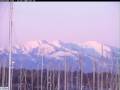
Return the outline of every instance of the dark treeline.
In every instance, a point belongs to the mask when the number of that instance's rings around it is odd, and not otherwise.
[[[80,90],[81,80],[81,71],[65,71],[67,72],[60,70],[62,71],[56,70],[50,70],[44,69],[41,74],[41,70],[33,70],[19,69],[16,69],[12,70],[12,90],[41,90],[41,81],[42,83],[42,90],[76,90]],[[101,84],[101,79],[103,79],[103,87],[105,88],[109,88],[113,83],[115,79],[113,79],[117,76],[114,74],[103,72],[105,73],[95,73],[95,90],[98,90],[98,83]],[[83,73],[83,77],[82,84],[83,87],[88,87],[92,89],[93,85],[93,73]],[[0,86],[8,86],[8,69],[6,68],[2,68],[1,66],[0,71]],[[65,89],[65,84],[66,86],[67,89]],[[41,79],[42,77],[42,81]],[[102,77],[104,78],[101,78]],[[59,89],[58,88],[59,86]]]

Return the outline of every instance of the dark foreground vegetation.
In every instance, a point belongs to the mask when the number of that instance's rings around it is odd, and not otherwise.
[[[119,88],[117,84],[119,84],[118,82],[119,78],[117,74],[107,73],[106,72],[102,73],[98,73],[94,72],[90,73],[84,73],[80,71],[66,71],[66,72],[62,70],[51,70],[43,69],[42,71],[40,70],[33,70],[19,69],[15,69],[13,70],[12,71],[12,90],[80,90],[80,89],[82,85],[83,90],[100,90],[97,88],[103,88],[103,90],[108,90],[109,88],[113,88],[110,90],[118,90]],[[0,86],[8,86],[8,69],[6,68],[0,68]]]

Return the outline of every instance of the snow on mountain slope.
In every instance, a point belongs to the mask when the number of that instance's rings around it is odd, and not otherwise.
[[[47,41],[43,40],[40,41],[40,40],[37,41],[30,41],[23,44],[19,45],[19,48],[18,47],[17,45],[17,47],[15,46],[13,51],[17,51],[15,50],[18,49],[21,49],[24,54],[28,54],[32,52],[34,50],[35,51],[36,48],[36,52],[38,55],[41,54],[47,54],[51,53],[55,51],[55,48],[53,46],[49,45],[49,43]],[[34,52],[34,53],[35,53],[35,52]]]
[[[103,55],[105,57],[109,56],[109,55],[112,51],[111,47],[104,44],[100,43],[96,41],[88,41],[82,44],[84,48],[92,48],[98,53],[102,56]]]
[[[62,46],[62,44],[63,42],[59,40],[54,40],[56,41],[53,41],[50,43],[59,48],[63,47]]]
[[[88,41],[84,43],[78,44],[80,43],[74,44],[76,43],[66,43],[59,40],[57,41],[58,40],[51,42],[49,42],[45,40],[37,40],[39,41],[35,40],[37,41],[30,41],[23,44],[14,46],[13,52],[15,53],[16,52],[17,54],[17,50],[21,50],[22,53],[27,54],[31,53],[32,52],[37,54],[38,55],[42,54],[47,55],[55,55],[60,56],[62,55],[57,55],[60,54],[68,55],[68,51],[70,56],[71,55],[82,53],[91,53],[93,52],[99,55],[102,55],[102,53],[104,57],[109,56],[110,56],[112,52],[112,48],[110,46],[103,44],[100,43],[96,41]],[[57,54],[55,54],[56,52]],[[61,52],[63,53],[60,53]]]
[[[81,56],[85,56],[83,55],[90,56],[94,56],[99,57],[103,56],[108,58],[112,56],[113,52],[115,53],[119,53],[118,52],[117,48],[114,48],[110,46],[100,43],[96,41],[89,41],[82,43],[71,43],[73,42],[69,43],[63,42],[59,40],[54,40],[56,41],[49,42],[45,40],[35,40],[33,41],[29,41],[20,45],[15,45],[13,49],[13,53],[19,54],[17,53],[19,53],[31,55],[36,55],[38,56],[43,55],[52,57],[56,58],[60,58],[59,59],[65,56],[68,56],[76,58],[77,55],[81,54]]]
[[[103,62],[107,64],[107,63],[111,63],[113,55],[116,57],[116,56],[120,56],[120,49],[103,44],[96,41],[90,41],[83,43],[74,43],[70,42],[70,43],[63,42],[59,40],[54,41],[50,42],[49,42],[45,40],[33,40],[35,41],[30,41],[22,44],[13,46],[12,53],[13,51],[13,60],[15,61],[16,65],[15,67],[18,67],[20,63],[25,65],[24,66],[24,67],[31,68],[31,66],[34,67],[36,67],[36,64],[41,62],[41,59],[43,55],[44,57],[44,63],[46,63],[46,64],[52,61],[54,62],[53,65],[53,66],[58,67],[56,66],[60,61],[64,61],[66,56],[68,58],[69,62],[68,63],[77,67],[78,63],[75,61],[81,59],[78,56],[82,57],[82,60],[85,62],[83,63],[86,68],[86,70],[89,70],[91,68],[87,66],[92,66],[92,62],[94,58],[95,59],[100,63]],[[0,60],[7,60],[8,58],[8,50],[6,49],[0,49]],[[101,60],[102,51],[104,59],[106,59],[104,62],[103,57]],[[102,50],[102,45],[103,47],[103,52]],[[76,65],[73,64],[75,64],[76,62]],[[64,64],[63,65],[64,67]]]

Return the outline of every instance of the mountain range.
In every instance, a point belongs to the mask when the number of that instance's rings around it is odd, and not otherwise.
[[[30,69],[41,68],[41,63],[43,58],[44,67],[43,65],[44,68],[55,69],[64,69],[65,63],[67,63],[68,67],[68,71],[69,69],[73,70],[77,70],[80,69],[81,62],[84,70],[84,71],[88,71],[86,72],[92,71],[94,65],[95,66],[96,66],[99,72],[100,71],[107,70],[107,72],[110,68],[111,67],[115,69],[117,64],[119,60],[120,52],[120,48],[113,47],[109,45],[104,44],[96,41],[89,41],[82,43],[74,43],[72,42],[68,43],[58,40],[50,42],[51,41],[41,40],[35,40],[33,41],[29,41],[25,43],[17,45],[14,45],[12,48],[12,55],[13,67],[16,68],[25,68]],[[9,49],[5,48],[1,48],[0,51],[0,62],[4,65],[8,66],[8,61]]]

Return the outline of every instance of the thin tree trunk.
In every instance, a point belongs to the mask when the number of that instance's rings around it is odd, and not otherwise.
[[[66,57],[64,62],[65,64],[64,78],[65,79],[64,82],[64,90],[66,90],[66,86],[67,88],[66,83],[67,85],[66,80]]]
[[[21,64],[20,73],[20,90],[22,90],[22,66]]]
[[[99,87],[100,83],[99,78],[100,80],[99,75],[99,65],[97,68],[97,90],[100,90],[100,85]]]
[[[48,65],[47,67],[47,90],[49,90],[48,86],[49,88],[49,74]]]
[[[37,68],[38,66],[37,73],[37,90],[39,90],[39,62],[38,64]]]
[[[78,59],[80,59],[80,63],[81,73],[80,77],[81,76],[80,84],[81,88],[80,90],[82,90],[83,86],[83,68],[82,63],[83,65],[81,58]]]
[[[96,69],[95,71],[96,65],[95,61],[93,61],[93,90],[95,90],[95,73]]]
[[[5,66],[3,62],[3,66],[2,75],[2,87],[4,87],[5,79]]]
[[[58,69],[58,86],[57,84],[58,88],[57,90],[60,90],[60,71]]]
[[[42,63],[41,74],[41,90],[43,90],[43,55],[42,57]]]
[[[27,90],[26,85],[27,85],[27,81],[26,77],[27,75],[26,74],[26,70],[24,70],[25,82],[25,86],[24,90]]]
[[[33,85],[33,69],[31,72],[31,86],[32,90],[34,90]]]

